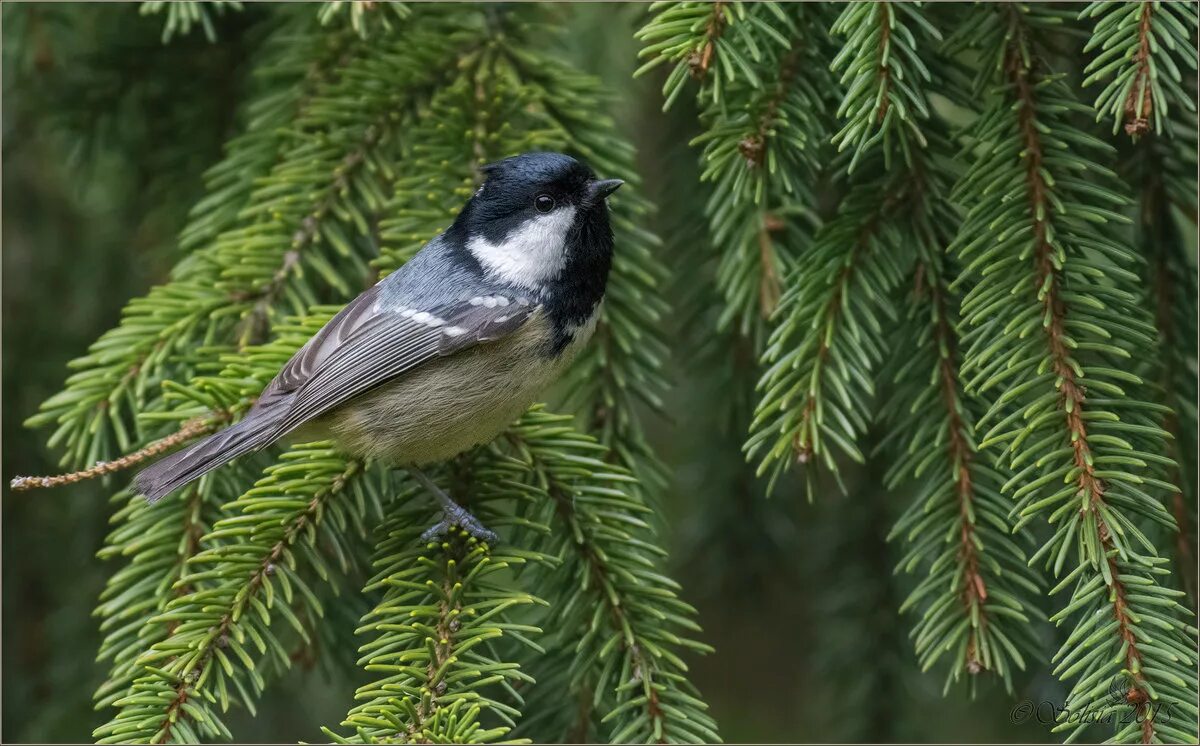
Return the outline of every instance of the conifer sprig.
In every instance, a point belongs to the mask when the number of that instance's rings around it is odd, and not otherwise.
[[[980,411],[977,399],[964,393],[959,372],[961,361],[956,296],[948,289],[953,276],[943,252],[956,219],[944,201],[938,209],[915,217],[912,238],[918,256],[910,288],[903,334],[893,349],[895,386],[882,412],[897,437],[896,454],[883,483],[891,489],[911,480],[916,483],[916,495],[888,538],[903,536],[908,548],[896,569],[912,572],[920,566],[926,574],[899,608],[922,610],[912,632],[922,670],[928,670],[942,657],[950,658],[944,691],[966,676],[973,693],[980,674],[990,672],[1001,677],[1007,690],[1012,692],[1014,668],[1021,671],[1040,650],[1033,623],[1044,616],[1033,601],[1042,591],[1040,580],[1026,565],[1031,541],[1026,532],[1012,538],[1008,498],[1001,493],[1005,475],[979,453],[974,423]]]
[[[841,49],[829,67],[842,74],[838,82],[845,92],[836,114],[845,124],[831,139],[840,151],[853,147],[853,154],[848,169],[852,172],[862,156],[879,143],[885,156],[889,157],[895,145],[907,161],[911,142],[922,148],[926,143],[920,122],[931,114],[923,88],[931,79],[930,71],[922,61],[919,49],[940,40],[940,33],[924,18],[919,4],[880,2],[847,4],[831,28],[832,33],[846,37]]]
[[[855,442],[870,421],[875,370],[884,355],[883,328],[894,311],[885,301],[906,273],[903,246],[895,226],[889,220],[905,201],[906,176],[885,176],[862,183],[844,197],[838,215],[819,229],[802,268],[791,277],[762,359],[766,368],[758,385],[762,393],[745,447],[749,459],[759,458],[758,474],[771,470],[771,484],[791,462],[818,462],[837,478],[837,453],[861,462],[864,457]]]
[[[927,168],[920,164],[927,141],[919,122],[929,116],[922,84],[931,78],[915,49],[916,41],[908,25],[920,28],[924,37],[941,38],[917,7],[880,2],[846,6],[831,30],[849,36],[829,67],[844,71],[840,80],[844,91],[837,113],[846,123],[832,141],[856,146],[845,172],[851,182],[834,218],[819,229],[803,261],[791,275],[762,359],[765,370],[757,386],[762,393],[745,447],[749,459],[761,455],[758,474],[772,470],[771,485],[792,459],[803,464],[815,458],[841,483],[834,450],[858,462],[864,461],[856,441],[873,416],[874,371],[882,358],[884,321],[896,316],[889,295],[905,275],[913,254],[902,239],[909,211],[918,209],[929,187]],[[865,179],[853,179],[854,167],[866,155],[874,173]],[[893,168],[892,151],[899,148],[904,163]],[[808,470],[809,494],[813,493],[812,470]]]
[[[541,633],[537,627],[512,620],[518,606],[546,603],[511,584],[508,575],[527,562],[553,563],[550,557],[511,546],[491,548],[459,531],[425,546],[418,541],[421,531],[436,518],[430,502],[393,512],[382,533],[375,564],[380,570],[364,591],[383,591],[383,600],[363,618],[359,633],[371,632],[376,636],[362,647],[360,662],[375,678],[356,692],[359,701],[342,725],[354,728],[353,742],[392,742],[396,740],[461,743],[485,743],[505,739],[523,709],[507,704],[506,698],[524,704],[514,685],[530,686],[536,683],[514,662],[505,661],[497,649],[503,639],[511,639],[541,655],[545,651],[527,636]],[[520,479],[521,465],[499,459],[493,450],[469,461],[469,482],[458,481],[470,498],[471,510],[489,525],[506,513],[492,506],[492,500],[510,501],[515,492],[505,485]],[[325,732],[340,743],[345,739],[327,728]]]
[[[592,695],[590,710],[609,742],[711,742],[720,740],[706,705],[686,677],[687,667],[682,657],[686,652],[710,652],[710,647],[689,638],[700,629],[694,620],[695,610],[676,596],[679,586],[659,570],[665,555],[656,542],[652,527],[642,517],[650,512],[628,472],[602,461],[603,452],[592,439],[573,431],[567,418],[534,410],[508,433],[519,460],[533,468],[532,485],[543,500],[539,520],[553,528],[537,548],[562,562],[544,581],[552,617],[545,625],[556,632],[546,647],[571,651],[569,679],[574,698],[558,703],[574,714],[580,696]],[[564,737],[562,732],[542,734],[543,740]],[[584,732],[592,718],[583,717]]]
[[[1083,51],[1097,53],[1084,70],[1088,76],[1082,85],[1106,83],[1094,102],[1097,121],[1107,116],[1112,118],[1114,135],[1121,129],[1134,138],[1152,131],[1161,136],[1171,131],[1163,126],[1177,106],[1195,114],[1194,81],[1190,84],[1184,77],[1190,67],[1193,75],[1197,69],[1195,40],[1198,24],[1197,12],[1193,4],[1152,0],[1133,3],[1106,0],[1092,3],[1079,13],[1079,19],[1095,19],[1092,34]]]
[[[1056,675],[1074,682],[1066,703],[1069,712],[1136,713],[1116,726],[1115,740],[1194,739],[1194,632],[1164,575],[1163,561],[1138,524],[1148,521],[1174,527],[1170,516],[1153,493],[1172,487],[1158,477],[1156,465],[1167,462],[1158,406],[1146,397],[1142,379],[1129,371],[1127,362],[1152,350],[1154,329],[1144,309],[1135,271],[1139,258],[1101,225],[1125,222],[1117,211],[1126,201],[1111,171],[1098,162],[1111,149],[1070,124],[1070,112],[1092,113],[1047,66],[1037,42],[1038,30],[1062,21],[1062,13],[1044,8],[1002,7],[964,31],[987,59],[999,60],[998,69],[983,72],[1000,86],[971,132],[973,165],[957,187],[957,198],[970,207],[954,246],[974,284],[962,301],[963,322],[971,328],[963,371],[969,390],[988,398],[991,406],[976,425],[983,431],[981,448],[995,448],[1013,474],[1003,488],[1011,494],[1021,526],[1040,514],[1053,525],[1053,535],[1030,559],[1044,564],[1058,582],[1052,592],[1071,588],[1070,603],[1051,618],[1059,624],[1074,617],[1075,625],[1054,659]],[[1056,729],[1078,734],[1085,725],[1065,720]],[[1110,686],[1120,690],[1120,701],[1109,699]]]
[[[294,449],[269,471],[266,485],[220,507],[222,500],[247,490],[262,459],[244,459],[151,506],[139,495],[118,494],[128,504],[113,518],[121,524],[111,535],[101,557],[131,556],[131,561],[111,578],[98,607],[106,634],[100,656],[114,659],[109,677],[96,693],[97,707],[117,706],[113,719],[96,731],[97,739],[147,741],[195,740],[196,734],[216,735],[224,731],[221,715],[234,701],[252,710],[268,673],[247,660],[271,647],[268,668],[286,669],[290,664],[285,634],[270,632],[271,612],[286,617],[306,645],[312,633],[301,622],[322,617],[321,590],[306,587],[314,580],[330,583],[329,563],[347,571],[357,554],[351,534],[365,536],[364,517],[368,509],[381,516],[380,502],[390,497],[386,481],[363,479],[361,464],[341,460],[324,444]],[[196,417],[198,412],[221,412],[227,418],[239,417],[282,365],[338,309],[318,307],[310,318],[279,326],[281,337],[270,344],[224,355],[220,375],[196,376],[187,386],[171,384],[164,401],[173,407],[158,418],[179,421]],[[353,491],[353,502],[325,507],[325,502],[343,491]],[[165,708],[159,723],[153,723],[152,696]],[[296,574],[295,555],[307,562],[305,573]],[[275,582],[279,583],[284,602],[274,604]],[[246,514],[231,519],[227,513],[245,506]],[[237,658],[223,651],[236,643]],[[242,618],[251,607],[258,616]],[[293,610],[293,588],[300,590]],[[306,543],[295,541],[302,529]]]
[[[784,277],[817,223],[812,187],[818,176],[818,151],[828,138],[826,116],[832,84],[825,73],[826,59],[818,31],[828,23],[824,7],[765,3],[746,6],[734,3],[734,12],[713,5],[711,11],[730,30],[720,36],[718,59],[727,66],[722,75],[699,76],[702,132],[691,144],[703,146],[701,180],[714,184],[705,207],[713,249],[718,260],[716,281],[725,302],[717,322],[720,330],[733,329],[760,350],[765,340],[765,322],[778,306]],[[679,58],[688,48],[711,49],[707,24],[701,37],[689,39],[701,27],[687,26],[678,16],[690,17],[701,9],[689,3],[656,6],[660,11],[636,36],[649,43],[640,54],[653,57],[637,74],[668,60],[678,63],[664,90],[668,106],[687,80],[679,71],[696,67],[691,57]]]

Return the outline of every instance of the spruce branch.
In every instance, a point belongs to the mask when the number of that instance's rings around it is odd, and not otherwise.
[[[833,220],[819,228],[803,263],[794,269],[761,360],[766,369],[757,386],[762,393],[744,450],[750,460],[762,452],[757,474],[772,469],[771,487],[793,457],[802,464],[816,456],[840,483],[835,456],[826,441],[850,459],[864,460],[855,442],[870,420],[874,369],[883,354],[883,328],[879,317],[894,315],[886,296],[900,281],[912,253],[904,247],[893,219],[913,208],[925,188],[922,171],[914,165],[927,141],[916,122],[929,116],[921,83],[931,77],[916,54],[914,37],[906,24],[918,26],[935,39],[939,34],[913,6],[878,3],[846,6],[832,30],[849,36],[829,68],[844,71],[841,82],[847,89],[837,113],[848,121],[833,143],[856,143],[847,171],[849,175],[864,154],[869,154],[878,175],[852,183]],[[891,170],[891,139],[884,136],[895,130],[906,169]],[[809,495],[813,492],[812,471],[808,471]]]
[[[214,473],[177,495],[147,506],[143,497],[122,492],[113,497],[117,504],[125,503],[112,519],[117,525],[107,539],[100,558],[130,557],[128,563],[110,577],[97,609],[105,635],[99,658],[112,658],[110,674],[95,694],[98,709],[126,697],[146,671],[137,661],[139,656],[173,632],[178,623],[158,618],[170,601],[194,590],[197,582],[180,583],[189,562],[200,550],[200,541],[221,516],[219,506],[225,496],[241,494],[252,483],[261,459],[243,459],[230,467]],[[163,401],[170,409],[154,414],[155,420],[194,422],[229,421],[239,418],[252,404],[261,389],[304,341],[333,314],[331,309],[293,325],[281,325],[282,338],[269,345],[225,356],[225,364],[216,366],[221,375],[196,377],[186,386],[171,384]]]
[[[436,517],[430,506],[409,508],[393,513],[383,531],[375,563],[380,570],[365,591],[383,590],[383,600],[363,618],[359,633],[372,632],[376,637],[362,647],[360,663],[377,678],[357,690],[356,699],[363,702],[348,713],[343,725],[354,729],[353,742],[425,742],[486,743],[506,738],[521,711],[503,701],[510,698],[521,704],[515,686],[535,683],[516,663],[506,661],[498,648],[506,638],[541,655],[545,651],[525,635],[540,633],[538,628],[512,619],[521,606],[546,603],[513,586],[508,574],[528,562],[555,564],[551,557],[513,547],[488,547],[462,532],[423,546],[418,540],[421,530]],[[510,486],[525,470],[490,448],[457,462],[450,475],[459,499],[468,494],[471,509],[488,524],[508,512],[494,504],[529,498]],[[328,729],[324,731],[340,743],[345,739]]]
[[[927,670],[944,656],[952,656],[943,691],[966,675],[973,693],[979,673],[990,672],[1000,676],[1011,693],[1013,669],[1025,670],[1026,657],[1040,652],[1031,622],[1043,616],[1031,599],[1041,593],[1040,581],[1026,566],[1029,536],[1010,537],[1009,505],[1000,488],[1006,477],[978,454],[978,439],[974,427],[979,403],[963,391],[959,371],[961,361],[956,298],[949,289],[952,276],[943,252],[956,218],[943,201],[914,219],[912,240],[918,253],[902,337],[896,346],[895,385],[883,412],[897,440],[897,454],[883,482],[891,490],[907,480],[917,482],[917,495],[888,538],[903,536],[909,549],[896,568],[911,571],[923,564],[926,574],[899,608],[903,611],[916,607],[923,612],[912,630],[922,670]]]
[[[926,142],[921,123],[931,115],[922,89],[932,78],[919,53],[922,44],[940,41],[940,33],[924,18],[919,4],[880,2],[847,4],[831,28],[833,34],[846,37],[844,44],[830,65],[830,70],[842,72],[839,82],[846,91],[836,114],[846,123],[831,139],[840,151],[853,147],[853,154],[848,169],[853,172],[862,155],[880,142],[886,159],[897,146],[907,162],[913,146],[925,147]]]
[[[1198,26],[1197,11],[1191,3],[1148,1],[1132,3],[1103,1],[1092,3],[1079,13],[1079,19],[1096,19],[1094,30],[1083,51],[1100,50],[1086,67],[1084,85],[1107,82],[1094,102],[1097,121],[1109,115],[1113,120],[1113,134],[1122,129],[1134,139],[1151,131],[1159,135],[1170,134],[1163,126],[1176,106],[1195,113],[1194,91],[1187,91],[1186,68],[1196,71],[1195,38]]]
[[[761,348],[765,336],[764,321],[777,309],[783,280],[816,224],[812,186],[817,180],[818,150],[828,138],[825,116],[831,84],[823,74],[826,62],[817,31],[826,24],[823,7],[761,4],[744,8],[738,5],[740,33],[732,33],[723,41],[724,55],[739,61],[735,74],[703,80],[697,99],[705,105],[700,118],[705,131],[691,142],[703,146],[701,180],[714,184],[705,209],[719,262],[716,279],[726,304],[717,324],[720,331],[731,327]],[[667,7],[637,35],[649,43],[678,29],[674,16],[692,11],[688,2]],[[658,55],[642,70],[673,55],[677,47],[651,43],[641,53]],[[673,91],[664,90],[670,104]]]
[[[957,187],[957,195],[970,208],[954,246],[975,284],[961,303],[966,325],[973,326],[963,371],[970,391],[990,397],[990,407],[977,424],[989,423],[980,447],[997,447],[1014,474],[1003,487],[1011,492],[1020,526],[1043,514],[1054,527],[1053,536],[1033,555],[1060,579],[1054,592],[1073,586],[1070,604],[1051,618],[1057,624],[1076,616],[1077,624],[1054,658],[1056,675],[1075,681],[1066,703],[1069,711],[1117,712],[1131,707],[1137,716],[1116,731],[1114,740],[1195,739],[1184,722],[1163,713],[1163,704],[1194,714],[1194,629],[1163,578],[1162,559],[1136,523],[1150,520],[1173,528],[1171,516],[1147,490],[1171,490],[1152,465],[1165,462],[1165,434],[1154,417],[1159,408],[1142,396],[1143,381],[1124,364],[1152,347],[1154,330],[1138,301],[1137,275],[1126,268],[1139,258],[1096,226],[1124,220],[1112,207],[1126,204],[1112,173],[1093,158],[1109,149],[1070,124],[1067,113],[1092,111],[1076,101],[1059,76],[1047,72],[1036,31],[1063,19],[1056,10],[1002,8],[969,31],[986,58],[999,59],[999,92],[972,131],[976,161]],[[1113,681],[1125,692],[1120,703],[1106,698]],[[1077,732],[1087,725],[1064,721],[1056,729]],[[1077,562],[1063,574],[1068,556]]]
[[[786,45],[785,37],[773,27],[777,24],[789,26],[791,22],[782,4],[775,2],[747,3],[720,1],[714,2],[657,2],[649,8],[655,15],[634,37],[647,44],[639,53],[639,57],[651,57],[634,74],[636,78],[664,64],[675,63],[663,86],[664,111],[668,110],[692,78],[702,84],[701,98],[714,105],[721,103],[725,86],[741,77],[751,85],[759,84],[756,69],[762,65],[764,51],[777,44]]]
[[[508,432],[509,442],[517,448],[517,458],[533,467],[535,488],[542,494],[552,531],[539,547],[544,553],[561,558],[562,566],[544,580],[554,616],[548,626],[558,632],[550,647],[573,650],[569,676],[575,697],[591,692],[593,707],[611,742],[718,742],[715,724],[694,687],[687,681],[683,651],[708,652],[709,647],[686,637],[699,629],[692,618],[696,611],[676,596],[677,585],[658,570],[664,554],[655,541],[652,527],[640,517],[650,512],[626,472],[601,460],[602,447],[569,427],[569,418],[533,410]],[[563,733],[548,733],[545,737],[558,739]],[[586,725],[589,716],[575,721]]]
[[[200,543],[203,549],[189,559],[184,574],[173,584],[190,590],[167,604],[149,623],[172,625],[167,637],[153,645],[135,661],[143,673],[133,684],[131,693],[113,701],[118,711],[111,721],[95,731],[99,743],[133,741],[157,743],[194,739],[195,735],[228,736],[215,707],[226,710],[235,699],[253,710],[255,698],[266,684],[254,655],[273,657],[282,668],[290,666],[291,658],[270,625],[280,616],[303,638],[308,634],[290,607],[293,603],[307,604],[319,617],[319,603],[309,586],[314,576],[324,580],[331,573],[321,545],[345,572],[347,568],[347,529],[362,529],[368,508],[382,515],[381,496],[362,476],[363,464],[341,458],[324,442],[291,448],[257,485],[225,509],[241,513],[218,521]]]
[[[805,464],[816,456],[834,476],[838,474],[833,448],[858,462],[864,459],[855,442],[870,418],[870,400],[874,391],[873,370],[883,356],[882,321],[894,311],[883,301],[902,278],[904,252],[889,218],[904,205],[909,182],[907,175],[884,175],[857,185],[843,200],[837,216],[818,231],[803,267],[797,266],[782,300],[776,322],[761,360],[766,367],[757,387],[762,392],[744,449],[749,460],[761,454],[758,475],[772,469],[771,485],[792,460]]]

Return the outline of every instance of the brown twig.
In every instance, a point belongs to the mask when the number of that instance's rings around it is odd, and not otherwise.
[[[935,279],[929,286],[936,319],[934,331],[940,356],[938,371],[942,397],[947,412],[949,436],[947,447],[949,458],[955,470],[955,491],[959,504],[960,527],[958,557],[964,569],[961,599],[969,616],[973,609],[978,609],[979,629],[971,626],[965,653],[965,667],[970,674],[977,674],[986,667],[980,657],[978,635],[987,624],[987,615],[983,608],[988,596],[986,584],[980,571],[975,525],[971,518],[973,501],[975,497],[973,480],[970,468],[973,452],[968,442],[965,425],[960,415],[957,365],[956,360],[956,339],[948,319],[948,310],[940,282]],[[936,272],[937,268],[929,266],[929,271]]]
[[[1132,137],[1146,134],[1150,129],[1153,107],[1149,65],[1150,47],[1150,31],[1153,3],[1144,0],[1141,4],[1141,14],[1138,31],[1139,39],[1135,62],[1137,69],[1126,100],[1124,110],[1125,132]],[[1139,91],[1142,95],[1139,107]]]
[[[699,49],[692,52],[688,58],[690,73],[694,79],[700,80],[705,77],[712,63],[715,51],[715,46],[717,41],[723,33],[726,26],[724,11],[726,0],[717,0],[713,5],[712,11],[705,29],[705,40]]]
[[[17,491],[51,488],[111,474],[139,464],[191,439],[214,431],[225,418],[218,415],[194,418],[184,423],[180,430],[137,451],[110,461],[101,461],[87,469],[66,474],[51,476],[17,476],[10,481],[10,489]]]
[[[883,61],[889,50],[891,31],[891,17],[892,11],[887,2],[880,2],[877,7],[881,20],[881,30],[879,44],[879,54],[878,73],[880,77],[880,102],[877,111],[877,122],[882,123],[886,116],[889,106],[889,95],[891,84],[890,69]]]

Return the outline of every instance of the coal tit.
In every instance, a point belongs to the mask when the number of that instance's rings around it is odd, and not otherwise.
[[[240,422],[151,465],[134,478],[138,490],[152,502],[245,453],[263,448],[283,438],[298,441],[332,438],[345,453],[408,469],[443,505],[443,518],[423,538],[433,537],[456,523],[485,541],[496,537],[435,486],[417,467],[444,460],[495,437],[514,420],[563,372],[594,331],[611,264],[613,241],[605,199],[623,183],[619,179],[599,180],[586,164],[560,153],[532,152],[483,167],[484,182],[446,231],[429,242],[413,259],[347,304],[290,359]]]

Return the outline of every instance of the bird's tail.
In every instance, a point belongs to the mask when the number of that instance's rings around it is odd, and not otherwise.
[[[279,417],[269,415],[264,411],[251,414],[237,424],[210,436],[199,442],[160,460],[138,473],[134,479],[137,490],[153,503],[175,490],[242,455],[267,445],[275,439],[270,437]]]

